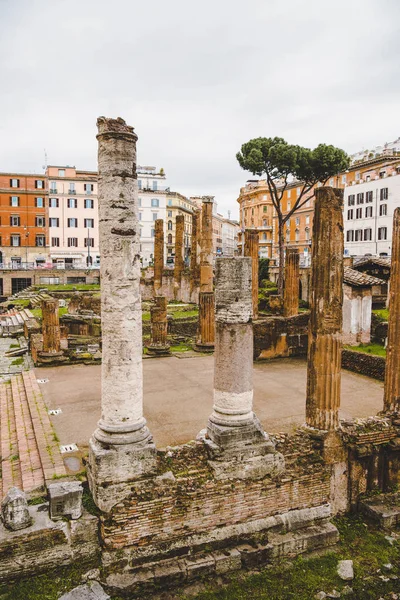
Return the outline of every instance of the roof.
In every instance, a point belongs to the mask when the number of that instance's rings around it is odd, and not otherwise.
[[[387,283],[383,280],[360,272],[349,267],[344,267],[344,283],[352,286],[365,287],[376,285],[382,285]]]
[[[390,268],[391,266],[391,258],[389,257],[362,257],[362,258],[355,260],[353,265],[355,269],[361,266],[370,264],[371,265],[376,265]]]

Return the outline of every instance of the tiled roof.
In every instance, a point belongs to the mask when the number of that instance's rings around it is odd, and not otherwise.
[[[359,286],[361,287],[386,284],[386,282],[378,278],[369,275],[365,273],[362,273],[349,267],[344,267],[344,283],[354,286]]]
[[[354,261],[354,268],[368,264],[381,266],[384,267],[389,267],[390,269],[391,263],[391,258],[389,257],[363,257]]]

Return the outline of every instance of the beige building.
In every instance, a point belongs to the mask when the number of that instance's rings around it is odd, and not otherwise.
[[[181,194],[177,192],[167,192],[166,213],[165,227],[166,261],[167,266],[174,264],[175,250],[176,222],[176,215],[184,215],[184,254],[185,264],[188,265],[191,251],[192,233],[192,217],[197,208],[196,203]]]

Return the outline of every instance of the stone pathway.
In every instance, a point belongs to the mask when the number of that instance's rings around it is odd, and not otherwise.
[[[32,359],[27,353],[21,357],[9,356],[11,357],[6,356],[6,352],[17,348],[11,348],[12,345],[18,345],[18,339],[7,337],[0,337],[0,381],[9,380],[9,376],[12,374],[19,373],[24,370],[29,369],[33,367]],[[21,364],[12,364],[19,358],[23,358]]]
[[[27,492],[41,489],[47,481],[66,475],[66,473],[57,438],[49,417],[47,408],[33,371],[27,371],[10,377],[9,381],[0,382],[0,440],[1,462],[0,498],[4,497],[10,487],[16,486]]]

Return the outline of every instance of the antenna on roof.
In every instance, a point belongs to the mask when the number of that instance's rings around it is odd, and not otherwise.
[[[45,163],[42,168],[46,171],[47,167],[47,154],[46,149],[44,149],[44,153]]]

